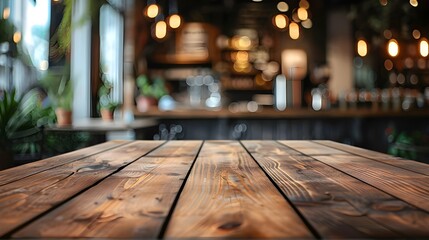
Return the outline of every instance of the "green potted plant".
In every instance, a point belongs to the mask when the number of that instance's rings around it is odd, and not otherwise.
[[[151,82],[146,75],[141,75],[136,78],[136,83],[140,93],[136,100],[137,104],[137,108],[140,112],[144,112],[148,111],[151,106],[156,106],[159,100],[162,96],[167,95],[168,92],[163,79],[159,77],[155,79]]]
[[[99,111],[103,120],[109,121],[113,120],[113,113],[114,111],[118,106],[120,104],[113,100],[111,94],[113,89],[113,85],[108,81],[107,80],[103,80],[101,85],[98,91],[99,99],[99,103],[98,105]]]
[[[32,121],[31,114],[34,110],[36,105],[34,98],[29,98],[25,100],[21,97],[17,97],[14,90],[10,92],[4,91],[0,96],[0,154],[1,158],[0,165],[0,169],[4,169],[13,166],[13,152],[14,146],[13,142],[18,139],[21,139],[38,133],[39,130]]]
[[[46,75],[41,81],[47,92],[53,108],[55,109],[57,120],[57,126],[67,126],[72,124],[72,116],[73,94],[72,81],[70,80],[70,76],[69,67],[65,66],[61,74],[53,70],[48,71]]]

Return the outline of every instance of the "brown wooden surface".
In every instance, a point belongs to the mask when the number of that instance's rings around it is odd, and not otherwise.
[[[399,157],[394,157],[390,155],[369,150],[364,149],[352,146],[331,141],[314,141],[320,144],[338,149],[346,152],[361,156],[372,159],[392,165],[418,173],[424,174],[429,176],[429,166],[428,164],[410,160],[398,158]]]
[[[330,156],[313,156],[318,160],[350,175],[368,184],[419,208],[429,212],[429,177],[425,175],[413,172],[393,166],[365,158],[359,156],[347,155],[334,155]]]
[[[162,143],[160,142],[146,142],[142,145],[138,141],[118,148],[98,154],[54,168],[39,173],[0,187],[0,227],[0,236],[8,232],[59,204],[89,187],[118,170],[120,168],[134,161]]]
[[[0,186],[4,185],[49,169],[81,159],[125,144],[130,143],[126,141],[111,141],[105,143],[93,146],[83,149],[64,154],[59,157],[57,156],[39,161],[27,164],[23,166],[18,167],[4,170],[0,172]]]
[[[346,154],[346,152],[334,148],[328,147],[323,145],[308,141],[278,141],[281,143],[299,152],[309,155],[321,155],[342,154]]]
[[[429,238],[429,165],[413,161],[395,158],[387,155],[329,141],[200,141],[134,141],[130,142],[110,142],[0,172],[0,237],[7,238],[174,238],[178,237],[285,238]]]
[[[75,237],[110,238],[135,238],[139,237],[154,238],[158,236],[178,191],[183,182],[198,151],[194,151],[194,155],[184,156],[172,154],[164,157],[144,157],[131,164],[121,171],[113,175],[101,183],[75,198],[14,235],[14,237]],[[154,151],[169,149],[177,144],[171,142]],[[191,145],[198,150],[202,141],[194,141]],[[140,147],[144,147],[144,143],[140,143]]]
[[[188,238],[203,237],[241,237],[248,238],[252,237],[261,238],[269,237],[278,238],[290,237],[295,238],[304,238],[312,235],[302,221],[252,159],[237,142],[221,141],[211,141],[205,143],[197,160],[178,202],[168,226],[166,237],[184,237]],[[224,153],[215,153],[218,149],[222,149]]]
[[[298,152],[275,141],[271,141],[267,140],[265,141],[251,140],[246,140],[248,141],[243,141],[242,143],[250,153],[262,153],[265,155],[300,155],[302,154]]]
[[[429,230],[425,226],[429,221],[429,214],[418,210],[408,204],[393,197],[354,178],[305,155],[274,155],[261,152],[252,155],[309,222],[325,238],[349,238],[354,237],[363,238],[407,236],[410,232],[415,236],[429,236]],[[245,140],[242,144],[247,145]]]

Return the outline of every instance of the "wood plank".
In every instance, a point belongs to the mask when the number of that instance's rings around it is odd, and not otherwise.
[[[344,155],[333,155],[331,156],[313,156],[318,160],[350,175],[387,193],[404,201],[409,203],[414,206],[429,212],[429,177],[424,175],[419,174],[403,169],[358,156]],[[425,223],[429,226],[429,220]]]
[[[232,155],[236,156],[238,154],[243,154],[248,152],[242,147],[241,146],[239,142],[234,142],[227,140],[212,140],[204,149],[204,151],[200,151],[199,156],[204,156],[202,157],[217,155]],[[219,145],[221,147],[212,147],[215,145]]]
[[[331,141],[314,141],[317,143],[334,148],[357,155],[383,162],[387,164],[394,165],[398,167],[429,176],[429,164],[419,162],[411,160],[404,159],[386,154],[360,148],[356,147]]]
[[[319,233],[324,238],[348,238],[409,237],[429,237],[429,230],[426,226],[429,220],[429,214],[414,207],[362,182],[320,162],[308,156],[289,155],[264,155],[256,153],[251,154],[307,220]]]
[[[115,172],[120,168],[136,160],[163,142],[145,141],[137,141],[130,144],[107,151],[73,162],[39,173],[9,184],[0,187],[0,227],[0,237],[5,234],[54,207],[95,184],[99,181]]]
[[[342,154],[347,154],[346,152],[333,148],[319,144],[313,142],[300,140],[295,141],[293,140],[287,140],[285,141],[279,141],[280,143],[284,145],[307,155],[321,155]]]
[[[0,187],[7,184],[49,169],[75,161],[98,153],[121,146],[122,145],[129,143],[129,141],[110,141],[108,142],[82,149],[71,152],[61,155],[30,163],[16,167],[4,170],[0,172]]]
[[[258,153],[264,155],[302,155],[302,154],[277,142],[275,141],[266,140],[262,141],[258,140],[248,140],[244,141],[241,141],[242,143],[245,147],[250,153]]]
[[[188,172],[200,146],[196,145],[197,150],[194,156],[176,157],[144,157],[131,164],[119,172],[109,177],[99,184],[85,192],[16,233],[13,237],[74,238],[80,237],[103,238],[157,238],[177,194]],[[173,141],[165,145],[176,145]]]
[[[374,151],[361,148],[349,145],[327,140],[314,140],[316,141],[311,141],[325,146],[326,146],[338,149],[345,152],[352,153],[355,155],[359,155],[364,157],[376,159],[380,158],[381,159],[391,158],[394,159],[399,159],[390,155]]]
[[[162,147],[157,149],[149,154],[148,156],[155,157],[159,157],[180,156],[195,156],[199,151],[200,147],[202,143],[201,141],[169,141],[168,144],[163,145]]]
[[[206,237],[262,238],[269,237],[284,238],[288,237],[301,238],[308,238],[313,236],[299,217],[250,156],[238,142],[226,141],[209,141],[204,143],[203,147],[198,157],[182,192],[166,231],[165,237],[185,238]]]

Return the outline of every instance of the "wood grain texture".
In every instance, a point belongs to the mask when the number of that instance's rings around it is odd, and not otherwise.
[[[0,227],[0,236],[5,234],[33,218],[56,206],[69,198],[91,186],[100,180],[108,176],[120,168],[134,161],[162,143],[162,142],[147,141],[143,142],[137,141],[130,144],[110,150],[76,161],[36,174],[4,186],[0,187]]]
[[[165,237],[185,237],[189,238],[202,237],[264,238],[269,237],[285,238],[289,237],[296,238],[305,238],[312,237],[312,235],[298,216],[253,160],[238,142],[222,141],[209,141],[204,143],[202,150],[190,174],[173,214],[166,231]]]
[[[277,142],[275,141],[268,141],[252,140],[247,140],[245,141],[241,141],[242,143],[245,147],[250,153],[258,153],[262,155],[302,155],[302,154]]]
[[[298,140],[297,141],[291,140],[287,140],[285,141],[278,141],[282,144],[283,144],[288,147],[298,151],[307,155],[321,155],[340,154],[347,154],[346,152],[333,148],[312,142],[308,141]]]
[[[292,155],[292,156],[273,155],[267,156],[257,153],[251,153],[254,157],[289,199],[298,209],[307,220],[319,233],[324,238],[370,238],[387,237],[391,238],[398,237],[429,237],[429,230],[427,226],[429,219],[429,214],[414,207],[339,171],[307,156]]]
[[[118,147],[125,144],[130,143],[129,141],[110,141],[105,143],[78,150],[61,155],[30,163],[17,167],[11,168],[0,172],[0,186],[2,186],[15,181],[55,167],[75,161],[98,153],[104,151]]]
[[[424,174],[429,176],[429,164],[427,164],[411,160],[404,159],[377,152],[356,147],[352,146],[331,141],[314,141],[317,143],[334,148],[357,155],[372,159],[392,165],[405,169],[418,173]]]
[[[99,184],[92,188],[15,234],[14,237],[73,238],[83,237],[100,238],[155,238],[160,234],[160,230],[167,216],[175,198],[196,156],[187,156],[185,157],[144,157],[131,164],[119,172],[109,177]],[[198,150],[200,146],[195,146]]]
[[[429,177],[425,175],[419,174],[393,166],[358,156],[342,155],[333,155],[331,156],[315,156],[316,159],[354,177],[387,193],[425,211],[429,212]],[[429,227],[429,221],[424,223]]]
[[[149,154],[148,156],[155,157],[184,156],[195,156],[198,152],[202,143],[202,141],[170,141],[166,144],[161,147],[150,153]]]

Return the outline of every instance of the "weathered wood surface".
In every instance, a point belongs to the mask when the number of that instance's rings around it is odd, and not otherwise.
[[[429,214],[419,210],[406,203],[395,198],[352,177],[322,163],[308,156],[300,155],[275,155],[260,153],[252,153],[252,155],[307,220],[323,238],[349,238],[404,237],[429,236],[429,230],[426,226],[429,221]],[[242,143],[247,146],[247,140]]]
[[[239,143],[227,141],[210,141],[205,143],[187,181],[167,228],[165,237],[184,237],[188,238],[203,237],[227,237],[262,238],[266,237],[281,238],[305,238],[313,236],[292,208]]]
[[[267,141],[252,140],[248,140],[246,141],[242,141],[242,143],[245,147],[250,153],[258,153],[266,155],[300,155],[302,154],[298,152],[275,141],[265,140]]]
[[[372,159],[392,165],[405,169],[418,173],[424,174],[429,176],[429,166],[428,164],[415,161],[411,160],[404,159],[381,153],[352,146],[331,141],[314,141],[320,144],[338,149],[346,152],[361,156]]]
[[[113,173],[122,167],[136,160],[161,144],[161,142],[154,142],[148,141],[143,144],[137,141],[130,144],[107,151],[76,161],[53,168],[0,187],[0,236],[1,236],[13,230],[17,227],[47,211],[97,183],[97,182]]]
[[[387,155],[328,141],[170,141],[165,143],[156,141],[136,141],[132,142],[111,142],[0,172],[0,237],[27,238],[173,238],[181,237],[276,238],[429,238],[429,186],[428,165],[391,157]]]
[[[399,199],[409,203],[414,206],[429,212],[429,177],[425,175],[421,174],[372,160],[360,156],[346,155],[334,155],[330,156],[313,156],[318,160],[352,176]]]
[[[75,161],[116,147],[129,143],[129,141],[111,141],[86,148],[61,155],[38,161],[21,166],[4,170],[0,172],[0,186],[10,183],[15,181],[35,174],[55,167]]]
[[[163,224],[197,153],[202,141],[186,142],[182,145],[192,146],[194,155],[180,156],[184,153],[173,151],[170,156],[160,157],[143,157],[72,200],[15,234],[14,237],[38,237],[75,238],[80,237],[103,238],[155,238],[159,236]],[[163,152],[179,146],[176,142],[170,142],[154,151]]]
[[[299,152],[309,155],[322,155],[341,154],[346,154],[346,152],[333,148],[312,142],[308,141],[295,141],[290,140],[286,141],[279,141],[280,143],[285,145]]]
[[[200,141],[170,141],[165,145],[161,148],[159,148],[148,154],[148,156],[157,157],[181,156],[194,156],[198,153],[200,146],[203,143]]]

